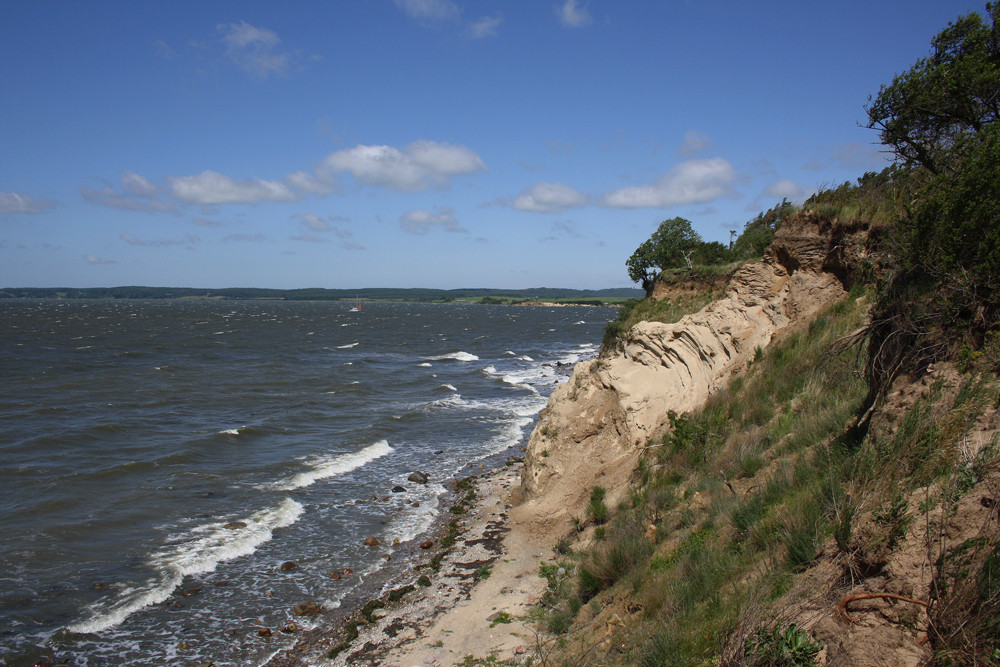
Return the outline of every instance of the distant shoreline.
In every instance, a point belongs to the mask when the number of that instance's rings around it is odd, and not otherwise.
[[[351,303],[399,302],[404,303],[480,303],[492,305],[593,306],[614,306],[630,299],[643,298],[644,290],[633,288],[615,288],[596,290],[586,290],[563,288],[537,288],[518,290],[487,288],[471,288],[450,290],[423,288],[369,288],[352,290],[317,288],[295,289],[241,288],[208,288],[120,286],[116,287],[70,288],[61,287],[45,288],[0,288],[0,303],[10,300],[35,299],[70,300],[162,300],[173,299],[196,300],[297,301],[325,301]]]

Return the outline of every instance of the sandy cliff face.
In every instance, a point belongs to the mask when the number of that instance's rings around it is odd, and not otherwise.
[[[624,351],[615,357],[579,363],[569,381],[555,389],[529,440],[521,486],[526,508],[535,519],[554,531],[575,516],[583,519],[585,503],[594,484],[606,488],[613,503],[619,501],[637,461],[640,448],[666,428],[668,411],[682,413],[696,408],[752,359],[757,347],[764,348],[782,332],[808,320],[822,308],[844,295],[845,237],[841,230],[806,212],[783,225],[763,261],[743,266],[732,278],[723,298],[673,324],[642,322],[630,329]]]

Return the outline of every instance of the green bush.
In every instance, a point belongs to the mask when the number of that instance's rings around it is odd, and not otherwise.
[[[595,486],[591,493],[589,503],[589,512],[594,522],[599,525],[605,523],[608,519],[610,514],[610,510],[604,502],[606,491],[603,487]]]
[[[822,647],[819,643],[815,642],[805,631],[792,624],[783,630],[776,626],[769,628],[762,627],[756,629],[746,645],[744,656],[746,660],[744,664],[750,667],[809,667],[816,664],[815,660]]]

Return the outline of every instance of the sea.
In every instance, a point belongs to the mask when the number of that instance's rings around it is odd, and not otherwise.
[[[309,600],[333,610],[392,568],[413,568],[414,546],[441,517],[454,481],[520,455],[531,429],[554,386],[567,380],[572,364],[595,355],[614,308],[369,303],[205,300],[0,300],[0,665],[261,665],[294,642],[297,634],[278,631],[292,623],[306,630],[321,619],[293,615],[294,605]],[[409,481],[414,471],[427,474],[427,483]],[[264,626],[274,631],[266,640],[257,634]]]

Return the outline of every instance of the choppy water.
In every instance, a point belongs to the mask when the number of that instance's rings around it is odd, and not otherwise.
[[[260,624],[274,629],[293,621],[291,606],[308,598],[334,607],[399,549],[430,526],[447,482],[470,464],[523,443],[552,386],[566,378],[559,366],[593,355],[612,309],[502,307],[463,305],[367,304],[360,313],[343,304],[318,302],[135,301],[0,301],[0,663],[31,664],[45,649],[74,665],[184,664],[257,665],[292,640],[278,634],[264,642],[255,633]],[[406,481],[415,469],[431,475],[427,486]],[[328,575],[346,568],[354,573],[335,582]],[[378,548],[362,546],[369,534],[382,540]]]

